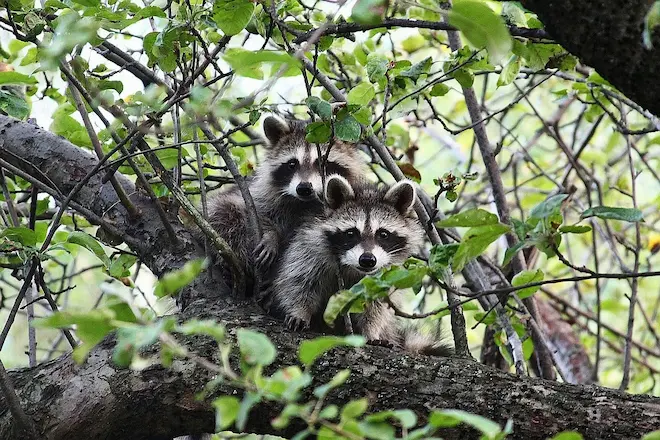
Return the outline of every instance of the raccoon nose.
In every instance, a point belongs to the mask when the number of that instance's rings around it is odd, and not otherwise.
[[[361,267],[370,269],[376,266],[377,260],[375,256],[371,253],[367,252],[368,253],[363,253],[359,258],[359,264]]]
[[[313,193],[313,188],[311,183],[309,182],[302,182],[297,185],[296,190],[297,194],[302,197],[310,197]]]

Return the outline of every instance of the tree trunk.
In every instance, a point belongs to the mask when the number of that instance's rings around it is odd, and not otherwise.
[[[544,0],[522,0],[523,6],[536,13],[554,39],[584,63],[595,68],[601,75],[631,99],[655,115],[660,115],[660,85],[657,80],[657,73],[660,69],[660,31],[656,29],[652,38],[654,49],[648,50],[642,46],[642,35],[645,17],[655,0],[617,0],[613,1],[593,0],[556,0],[551,2]]]

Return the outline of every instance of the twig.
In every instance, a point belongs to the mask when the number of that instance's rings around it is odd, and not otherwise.
[[[0,387],[8,403],[9,408],[13,416],[18,422],[24,431],[26,432],[30,439],[37,440],[40,438],[33,420],[31,420],[23,410],[15,390],[8,375],[4,365],[0,359]]]
[[[322,32],[320,36],[328,35],[345,36],[358,32],[362,32],[374,29],[388,29],[396,27],[450,31],[455,31],[456,28],[442,21],[432,21],[401,19],[391,18],[374,24],[344,23],[328,26]],[[519,28],[515,26],[509,26],[509,32],[514,36],[537,39],[552,39],[545,30],[539,29],[533,29]],[[313,29],[295,38],[294,43],[299,44],[308,40],[319,29]]]
[[[88,114],[79,92],[69,79],[69,88],[78,111],[82,119],[91,141],[95,152],[98,158],[101,159],[104,155],[102,147]],[[130,217],[134,218],[138,216],[139,212],[135,206],[130,200],[124,189],[118,181],[116,177],[112,176],[109,180],[122,204],[127,210]]]
[[[501,222],[508,224],[511,222],[500,170],[496,160],[481,117],[480,107],[473,87],[462,87],[465,101],[471,119],[474,125],[473,129],[482,158],[487,171],[492,192]],[[550,379],[554,378],[552,367],[552,358],[542,345],[542,335],[537,333],[539,326],[533,326],[532,337],[534,341],[542,372],[542,377]],[[514,275],[523,271],[526,265],[521,253],[517,252],[513,257],[512,264]],[[451,50],[459,50],[462,46],[458,32],[447,32]],[[539,320],[533,296],[523,300],[533,319]],[[516,235],[512,232],[508,232],[506,236],[509,247],[515,246],[518,241]]]
[[[625,341],[624,352],[623,378],[619,389],[623,391],[627,389],[630,379],[630,368],[631,356],[632,338],[634,327],[634,317],[637,300],[638,286],[638,278],[632,278],[629,312],[627,333]],[[632,155],[632,149],[630,145],[631,140],[627,135],[629,169],[631,181],[632,197],[633,208],[638,209],[637,200],[636,177]],[[636,243],[634,253],[634,264],[633,273],[639,272],[640,259],[641,237],[639,222],[635,222],[635,231]]]

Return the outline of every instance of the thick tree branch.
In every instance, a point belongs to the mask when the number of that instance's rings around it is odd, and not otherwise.
[[[387,348],[368,346],[362,349],[336,350],[324,356],[313,372],[316,379],[309,389],[329,380],[341,369],[350,368],[353,372],[345,386],[332,393],[328,403],[341,404],[360,395],[370,397],[371,410],[410,408],[423,416],[434,408],[458,408],[492,418],[502,424],[513,418],[515,439],[544,439],[559,431],[571,429],[581,432],[586,438],[611,439],[631,439],[657,428],[660,418],[660,398],[637,396],[592,386],[577,386],[514,376],[468,360],[425,357],[411,357]],[[19,396],[45,439],[60,440],[133,438],[137,439],[165,439],[178,435],[213,430],[213,416],[209,404],[196,401],[194,396],[211,377],[209,373],[188,360],[176,360],[171,370],[154,365],[140,372],[116,368],[111,363],[113,341],[107,341],[93,351],[86,364],[77,367],[68,355],[32,369],[25,369],[9,373]],[[214,318],[224,323],[231,334],[236,328],[248,327],[267,334],[278,348],[277,366],[296,364],[297,346],[301,339],[312,335],[293,335],[279,323],[267,318],[255,319],[258,309],[250,303],[220,300],[215,302],[197,301],[186,308],[185,317]],[[273,434],[270,422],[281,408],[270,404],[258,406],[250,416],[246,431]],[[186,339],[188,349],[208,358],[215,356],[218,350],[208,339]],[[11,438],[18,426],[7,410],[0,410],[0,438]],[[461,428],[451,433],[443,434],[444,439],[472,438],[474,432]],[[219,394],[230,395],[242,392],[225,384],[218,388]],[[401,374],[405,371],[415,371],[415,375]],[[300,427],[295,425],[285,435]],[[156,355],[152,351],[142,356]]]
[[[178,220],[175,213],[167,213],[170,224],[180,239],[177,247],[169,239],[166,229],[160,219],[155,206],[144,192],[135,188],[132,182],[118,173],[118,181],[130,196],[131,200],[143,215],[137,220],[132,220],[123,206],[118,201],[116,193],[109,182],[103,183],[102,172],[93,176],[90,180],[74,198],[75,205],[87,209],[108,223],[114,226],[113,230],[123,231],[123,238],[140,258],[157,276],[180,267],[198,254],[196,243],[191,235]],[[30,175],[47,187],[55,186],[58,193],[66,194],[98,163],[98,159],[91,153],[74,146],[67,141],[35,126],[0,115],[0,158],[8,163]],[[220,286],[205,286],[195,283],[190,289],[195,289],[196,295],[216,296],[223,292]],[[87,218],[93,222],[94,218]]]

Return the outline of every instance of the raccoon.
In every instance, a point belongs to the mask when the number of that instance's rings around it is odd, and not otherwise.
[[[341,176],[330,176],[327,181],[325,195],[327,206],[326,212],[307,223],[296,232],[278,264],[277,273],[269,290],[274,306],[274,314],[284,318],[286,325],[294,331],[323,323],[322,315],[329,298],[343,286],[350,287],[366,275],[372,274],[387,265],[403,263],[408,257],[422,249],[424,232],[412,210],[416,198],[415,186],[409,181],[402,181],[388,188],[382,188],[364,181],[353,186]],[[354,322],[356,332],[365,336],[367,340],[397,346],[411,351],[447,355],[449,351],[432,338],[437,335],[413,331],[412,326],[402,326],[396,318],[392,309],[382,302],[374,302],[369,305],[363,314],[357,316]]]
[[[343,176],[350,182],[356,181],[366,172],[366,166],[355,145],[337,141],[330,145],[320,145],[321,159],[316,144],[309,144],[305,139],[305,122],[294,120],[282,120],[271,116],[264,119],[264,133],[269,142],[266,148],[266,156],[249,182],[249,189],[254,201],[263,231],[263,238],[256,244],[247,226],[247,210],[240,191],[234,186],[213,196],[209,202],[209,222],[228,242],[244,265],[249,276],[257,266],[265,272],[285,246],[291,234],[307,216],[317,216],[323,212],[323,175],[320,168],[323,162],[325,175],[336,174]]]

